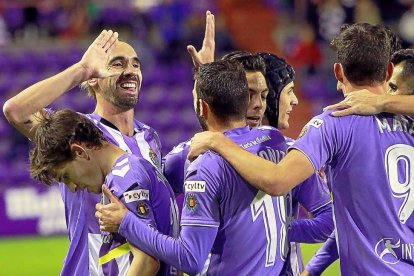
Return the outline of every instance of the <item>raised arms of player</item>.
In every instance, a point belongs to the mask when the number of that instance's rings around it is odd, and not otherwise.
[[[280,163],[276,164],[246,151],[226,137],[222,133],[206,131],[201,133],[196,134],[192,139],[189,155],[189,159],[193,159],[200,154],[210,149],[217,152],[227,160],[245,180],[255,187],[270,195],[278,196],[286,193],[312,175],[315,171],[312,164],[306,156],[301,152],[297,150],[292,150],[284,157]]]
[[[335,261],[339,258],[335,236],[335,232],[333,232],[328,238],[324,244],[317,252],[312,258],[306,266],[306,269],[302,275],[319,275],[329,266]]]
[[[8,121],[23,134],[30,139],[32,138],[35,133],[30,131],[38,124],[38,119],[41,114],[45,112],[43,109],[54,101],[67,91],[86,80],[93,78],[100,78],[110,76],[114,74],[105,67],[112,50],[116,46],[118,39],[118,32],[104,30],[89,47],[79,62],[71,66],[65,70],[51,77],[41,81],[27,88],[7,101],[3,107],[3,111]]]
[[[101,231],[118,232],[130,242],[146,253],[155,257],[175,267],[180,270],[190,274],[198,274],[202,269],[214,242],[217,232],[217,227],[190,226],[186,225],[182,226],[179,238],[174,238],[160,233],[153,227],[148,225],[126,208],[124,204],[107,189],[102,190],[112,202],[107,205],[98,204],[96,216],[100,219]]]
[[[214,15],[210,11],[206,11],[206,22],[205,35],[203,41],[202,48],[198,52],[193,45],[188,45],[187,50],[192,58],[194,66],[197,67],[203,64],[215,61],[214,60],[215,46],[215,24]]]
[[[374,115],[383,112],[393,113],[414,116],[414,98],[410,95],[380,95],[374,94],[366,90],[351,92],[345,99],[338,103],[325,107],[325,110],[335,110],[331,115],[338,116],[344,116],[353,114],[362,115]]]

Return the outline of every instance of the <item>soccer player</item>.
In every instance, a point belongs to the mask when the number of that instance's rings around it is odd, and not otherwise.
[[[368,91],[352,92],[342,101],[336,104],[326,107],[325,110],[338,110],[331,113],[335,116],[344,116],[353,114],[368,115],[374,115],[382,112],[386,112],[404,114],[411,116],[414,116],[414,98],[408,96],[414,93],[414,49],[403,49],[393,54],[391,61],[395,66],[393,75],[388,83],[389,85],[388,95],[377,95]]]
[[[29,87],[7,101],[3,107],[3,111],[9,122],[32,141],[40,118],[49,113],[45,108],[76,85],[82,84],[88,89],[88,93],[96,100],[96,106],[94,112],[86,116],[103,131],[105,138],[110,142],[128,152],[152,162],[154,166],[159,166],[161,158],[160,143],[157,133],[150,127],[134,119],[134,108],[138,100],[142,79],[139,59],[134,49],[127,43],[118,41],[118,34],[110,30],[104,30],[89,47],[80,61],[54,76],[39,82]],[[64,184],[59,184],[65,207],[65,213],[70,243],[61,274],[66,275],[83,275],[98,274],[99,249],[102,245],[101,235],[98,222],[94,216],[96,203],[100,202],[100,196],[81,189],[73,194]]]
[[[412,118],[400,115],[382,114],[375,116],[349,116],[336,118],[328,112],[314,118],[305,126],[301,136],[280,163],[274,164],[246,152],[220,133],[212,132],[204,132],[193,137],[190,153],[190,158],[207,149],[213,149],[222,155],[253,186],[274,195],[284,194],[323,166],[328,165],[332,168],[332,188],[339,254],[341,258],[341,271],[343,275],[390,274],[405,275],[414,271],[414,263],[411,244],[414,239],[414,207],[411,189],[413,185],[414,140],[413,136],[414,122]],[[343,30],[333,43],[338,55],[338,62],[334,67],[335,76],[343,84],[346,92],[366,89],[374,93],[383,94],[387,91],[386,82],[392,75],[393,65],[389,61],[389,43],[387,34],[382,28],[364,23],[356,23]]]
[[[120,223],[119,232],[135,245],[145,252],[171,264],[178,269],[191,274],[200,273],[208,256],[211,252],[210,264],[206,274],[213,275],[278,275],[283,271],[287,254],[285,197],[272,197],[246,183],[227,162],[214,152],[207,152],[192,163],[188,168],[184,185],[185,193],[185,202],[181,222],[182,227],[179,239],[169,237],[142,223],[115,198],[111,198],[114,202],[106,206],[98,204],[97,208],[102,230],[109,231],[119,231],[111,226]],[[268,127],[251,128],[246,125],[246,113],[249,97],[246,75],[240,64],[234,61],[218,61],[199,66],[195,74],[194,105],[202,128],[223,133],[246,150],[255,154],[266,154],[277,162],[285,155],[286,144],[284,137],[275,129]],[[112,205],[120,207],[117,211],[103,213]]]
[[[90,193],[100,194],[102,190],[102,183],[116,195],[138,219],[156,229],[161,233],[168,235],[173,235],[173,226],[177,226],[177,221],[170,214],[174,205],[174,195],[167,181],[156,167],[143,158],[128,153],[106,140],[102,131],[99,130],[89,118],[67,109],[51,114],[39,121],[33,141],[34,147],[30,154],[30,168],[32,177],[46,184],[53,184],[56,180],[65,184],[71,192],[75,192],[86,189]],[[132,248],[133,258],[130,268],[130,246],[126,239],[118,234],[102,233],[103,244],[99,250],[99,264],[96,268],[100,275],[133,275],[155,275],[160,267],[157,259]],[[160,275],[169,275],[171,268],[162,263]]]

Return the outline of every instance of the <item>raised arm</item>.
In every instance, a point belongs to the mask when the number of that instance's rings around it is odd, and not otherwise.
[[[203,41],[202,48],[198,52],[193,45],[187,45],[187,49],[193,61],[194,66],[197,67],[203,64],[212,62],[214,61],[215,45],[215,24],[214,15],[210,11],[206,11],[206,22],[205,35]]]
[[[206,131],[201,133],[196,134],[192,139],[189,155],[188,159],[194,159],[200,154],[208,150],[213,150],[223,156],[242,177],[253,186],[261,190],[270,195],[276,196],[283,195],[312,175],[315,171],[312,164],[306,156],[301,152],[297,150],[292,150],[284,157],[280,163],[276,164],[253,154],[243,149],[221,133]]]
[[[325,107],[323,111],[330,110],[335,110],[331,115],[338,116],[343,116],[355,114],[358,115],[373,115],[384,112],[414,116],[414,97],[407,95],[378,95],[365,90],[355,91],[349,94],[345,99],[338,103]]]
[[[117,44],[118,32],[104,30],[89,47],[79,62],[71,66],[65,70],[51,77],[41,81],[27,88],[4,103],[3,109],[4,115],[11,124],[29,139],[33,138],[34,132],[32,131],[38,123],[38,118],[47,111],[43,109],[53,102],[67,91],[86,80],[93,78],[98,78],[107,77],[113,75],[106,67],[107,60],[112,50]]]

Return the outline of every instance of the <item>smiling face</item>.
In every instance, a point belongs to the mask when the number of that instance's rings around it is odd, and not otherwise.
[[[247,124],[251,127],[256,127],[260,125],[266,108],[266,98],[268,93],[268,89],[265,78],[261,72],[257,71],[246,71],[246,77],[248,82],[248,86],[250,95],[250,99],[247,111],[246,120],[247,118]]]
[[[283,89],[280,95],[279,104],[278,129],[285,129],[289,128],[289,122],[290,112],[294,109],[292,108],[298,104],[298,100],[294,92],[294,85],[293,81],[289,83],[288,83]]]
[[[119,42],[115,49],[113,50],[108,62],[107,66],[111,72],[119,74],[119,75],[98,80],[99,90],[104,99],[121,108],[126,109],[134,108],[137,103],[142,80],[142,76],[140,62],[134,49],[128,44],[124,42]]]
[[[55,168],[54,173],[54,177],[58,182],[62,182],[72,191],[70,192],[75,192],[79,190],[86,189],[90,192],[98,194],[102,192],[101,187],[104,181],[104,177],[98,173],[100,169],[97,163],[91,159],[81,158],[75,158],[74,160],[68,161],[61,164]]]

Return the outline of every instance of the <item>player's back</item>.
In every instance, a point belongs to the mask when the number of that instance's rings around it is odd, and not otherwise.
[[[132,155],[123,155],[116,163],[112,171],[105,179],[105,183],[114,195],[118,197],[128,208],[132,212],[147,224],[157,229],[160,233],[174,237],[178,236],[179,231],[178,224],[177,208],[174,197],[174,194],[168,182],[159,170],[143,158]],[[114,234],[106,233],[103,236],[103,243],[99,252],[102,269],[108,275],[125,275],[119,271],[129,268],[130,255],[128,248],[126,239],[117,233]],[[175,269],[161,262],[161,266],[157,275],[176,275]]]
[[[186,196],[181,225],[197,225],[218,227],[218,232],[211,253],[210,265],[208,269],[208,275],[279,275],[283,268],[287,251],[286,231],[285,226],[286,213],[284,197],[272,197],[256,189],[245,181],[241,177],[222,157],[212,152],[207,152],[194,161],[187,170],[185,189]],[[285,154],[286,146],[284,138],[277,130],[266,127],[251,130],[247,127],[226,131],[225,135],[249,151],[270,160],[278,162]],[[192,178],[194,174],[198,175],[202,181]]]
[[[95,206],[101,199],[101,195],[90,193],[84,189],[73,193],[62,183],[60,183],[61,194],[65,207],[65,216],[70,242],[69,247],[61,273],[61,275],[98,275],[99,249],[102,244],[102,240],[98,222],[95,216]],[[96,114],[87,114],[86,116],[104,133],[104,137],[110,142],[118,146],[129,153],[142,157],[150,161],[155,165],[160,165],[160,149],[159,138],[154,130],[136,120],[134,122],[134,135],[130,137],[124,135],[111,123]]]
[[[334,211],[338,235],[337,239],[340,258],[341,271],[343,275],[414,275],[413,249],[414,233],[414,146],[414,122],[412,118],[399,115],[381,114],[374,116],[350,116],[339,118],[333,118],[329,113],[325,113],[312,120],[306,136],[318,133],[324,133],[311,138],[320,138],[326,150],[308,156],[315,166],[322,165],[319,163],[327,162],[331,167],[332,188],[334,207]],[[302,146],[308,153],[313,151],[306,147],[303,142]],[[306,140],[310,145],[310,140]]]

